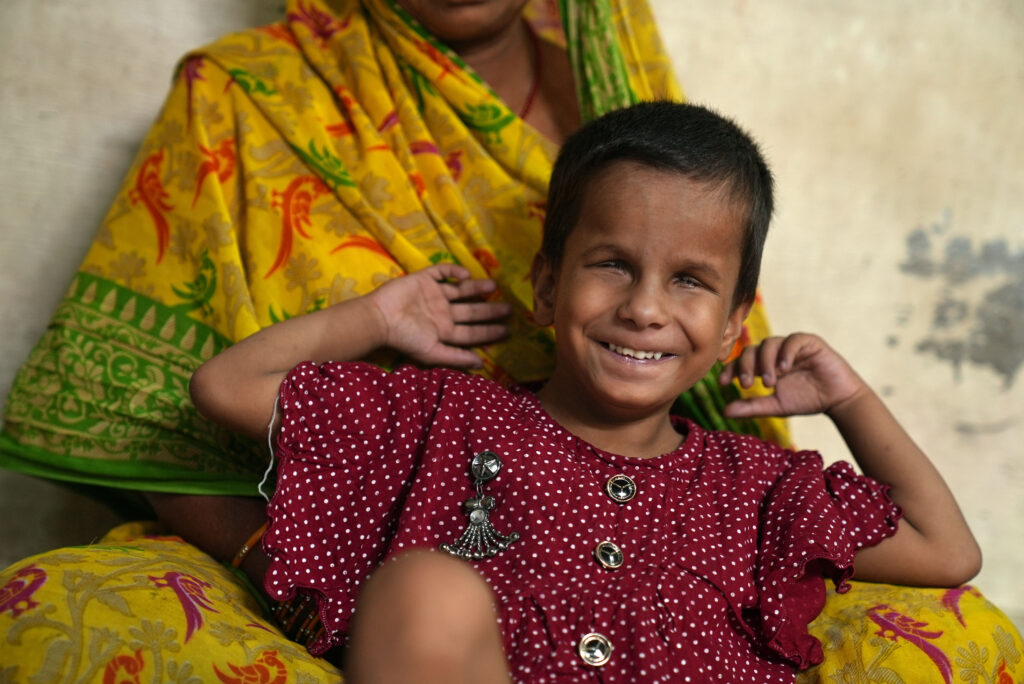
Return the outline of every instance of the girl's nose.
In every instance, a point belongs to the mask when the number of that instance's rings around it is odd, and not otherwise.
[[[638,283],[630,289],[620,304],[618,311],[619,317],[632,323],[638,328],[655,327],[660,327],[666,323],[666,311],[661,295],[656,288],[642,283]]]

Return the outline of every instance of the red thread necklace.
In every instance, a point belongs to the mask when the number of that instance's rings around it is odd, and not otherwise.
[[[520,119],[525,119],[532,106],[539,88],[541,77],[541,69],[542,63],[541,59],[540,42],[538,37],[529,22],[524,19],[533,51],[533,67],[532,82],[527,97],[518,114]]]

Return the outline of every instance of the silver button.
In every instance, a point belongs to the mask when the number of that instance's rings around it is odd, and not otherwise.
[[[628,476],[621,474],[617,474],[609,478],[606,483],[605,489],[607,494],[615,501],[619,503],[624,503],[629,501],[636,495],[637,489],[635,482]]]
[[[612,650],[612,645],[608,638],[601,634],[597,633],[589,633],[582,637],[578,645],[578,653],[582,660],[588,665],[598,667],[605,665],[609,661]]]
[[[482,482],[488,481],[496,477],[503,466],[500,459],[493,451],[486,450],[475,455],[471,462],[471,474],[478,480]]]
[[[596,546],[594,552],[595,558],[604,568],[613,570],[618,568],[624,563],[624,556],[620,548],[614,543],[610,541],[601,541]]]

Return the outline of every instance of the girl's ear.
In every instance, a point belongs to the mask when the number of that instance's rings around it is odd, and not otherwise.
[[[734,309],[727,322],[724,331],[718,360],[724,362],[730,356],[736,342],[739,338],[743,331],[743,324],[752,307],[752,303],[742,303]]]
[[[535,256],[532,263],[530,275],[533,288],[533,303],[534,307],[533,314],[534,321],[541,326],[548,326],[553,324],[555,273],[550,261],[545,256],[538,252]]]

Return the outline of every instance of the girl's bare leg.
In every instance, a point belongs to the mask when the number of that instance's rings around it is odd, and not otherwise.
[[[346,680],[354,684],[369,682],[380,684],[416,682],[446,684],[508,682],[509,677],[490,590],[484,581],[469,564],[438,552],[414,551],[403,555],[379,568],[363,587],[350,629],[351,639],[346,659]]]

